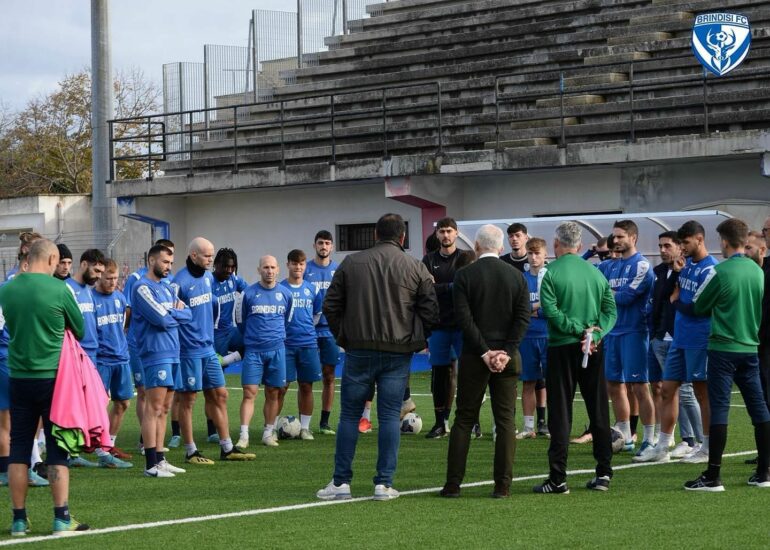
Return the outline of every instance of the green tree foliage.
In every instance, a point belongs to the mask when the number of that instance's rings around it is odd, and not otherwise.
[[[15,114],[0,105],[0,197],[28,196],[44,193],[91,193],[91,78],[88,69],[75,74],[67,75],[52,93],[29,101],[25,109]],[[160,92],[158,87],[146,79],[139,69],[117,74],[114,82],[115,118],[128,118],[156,112],[160,106]],[[143,175],[136,164],[118,164],[119,178],[137,178]],[[115,151],[119,155],[138,154],[141,150],[139,144],[127,143]],[[126,125],[117,125],[114,136],[119,137],[135,130]]]

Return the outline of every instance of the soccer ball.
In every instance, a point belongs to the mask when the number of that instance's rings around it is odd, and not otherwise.
[[[280,417],[276,423],[277,429],[277,434],[279,439],[294,439],[299,437],[301,429],[301,425],[299,421],[296,417],[290,415],[288,416]]]
[[[401,433],[404,435],[415,435],[421,432],[422,426],[422,420],[420,416],[414,413],[409,413],[404,416],[401,425]]]
[[[617,428],[613,426],[611,429],[611,433],[612,449],[613,453],[618,453],[622,451],[625,443],[625,439],[623,433]]]

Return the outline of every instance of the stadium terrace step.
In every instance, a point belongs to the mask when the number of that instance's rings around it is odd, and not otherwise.
[[[584,58],[584,65],[601,65],[613,63],[627,63],[633,61],[638,61],[652,58],[650,54],[646,52],[627,52],[623,53],[593,56]]]
[[[540,147],[554,144],[554,140],[550,138],[527,138],[523,139],[511,139],[500,142],[499,146],[501,149],[531,147]],[[484,149],[496,149],[498,144],[494,141],[484,143]]]
[[[568,88],[586,86],[593,86],[603,84],[613,84],[627,82],[629,81],[628,73],[608,72],[599,74],[583,75],[579,76],[565,77],[564,82],[564,86]]]
[[[605,99],[604,96],[592,94],[580,95],[568,96],[564,98],[564,105],[567,106],[590,105],[604,103]],[[561,105],[561,98],[555,97],[556,98],[538,99],[536,102],[536,107],[540,108],[557,107]]]
[[[632,17],[629,22],[631,26],[655,24],[662,24],[684,22],[692,22],[694,15],[692,12],[681,11],[677,12],[660,14],[647,15]]]
[[[635,44],[649,42],[665,41],[673,38],[672,33],[666,32],[652,32],[648,33],[634,34],[629,35],[612,37],[608,38],[607,42],[609,46],[629,44]]]
[[[513,129],[542,128],[549,127],[561,127],[561,118],[551,118],[549,119],[534,119],[523,121],[509,123],[509,127]],[[575,125],[579,123],[578,118],[574,117],[564,117],[564,125],[567,126]]]

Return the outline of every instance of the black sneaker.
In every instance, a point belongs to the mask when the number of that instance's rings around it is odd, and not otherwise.
[[[696,479],[684,483],[684,488],[690,491],[713,492],[723,492],[725,489],[720,479],[712,480],[706,477],[705,473]]]
[[[557,485],[550,480],[548,477],[542,484],[533,487],[533,492],[541,494],[569,494],[569,490],[566,482],[561,482],[563,483]]]
[[[751,459],[746,459],[744,462],[744,464],[749,465],[757,465],[758,463],[758,457],[755,457]]]
[[[747,483],[751,486],[759,487],[764,488],[770,488],[770,472],[766,472],[761,475],[755,472],[749,479]]]
[[[543,420],[537,422],[537,435],[543,437],[545,437],[550,439],[551,436],[547,426],[547,423]]]
[[[478,439],[482,437],[483,435],[481,431],[480,426],[479,424],[474,424],[474,425],[472,429],[472,434],[473,438]]]
[[[47,479],[48,477],[47,464],[44,462],[38,462],[32,468],[35,473],[42,478]]]
[[[425,437],[428,439],[436,439],[446,437],[448,433],[443,423],[434,425],[432,429],[428,433]]]
[[[610,480],[610,476],[598,476],[587,482],[586,488],[590,490],[601,491],[605,491],[605,492],[609,490]]]

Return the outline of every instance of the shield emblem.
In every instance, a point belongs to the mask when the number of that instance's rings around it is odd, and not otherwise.
[[[189,386],[194,386],[196,381],[195,377],[188,377],[187,380]]]
[[[705,68],[716,76],[724,76],[742,63],[748,54],[751,42],[751,33],[748,18],[739,14],[725,13],[699,14],[695,20],[692,35],[692,48],[696,57]]]

